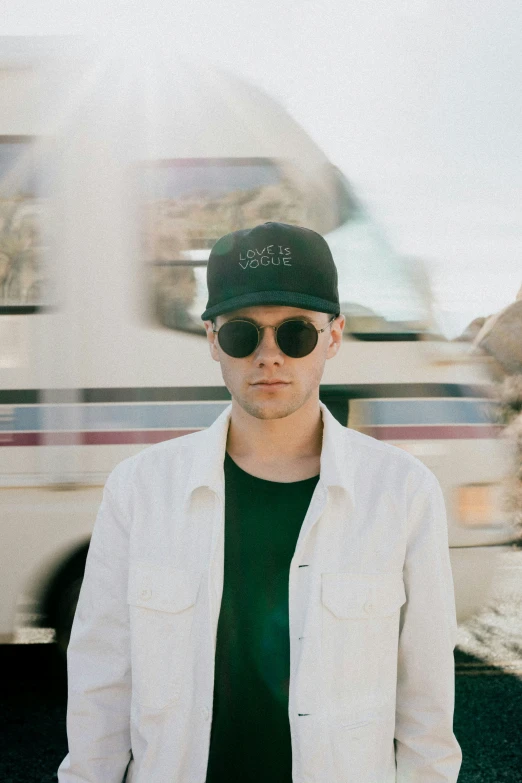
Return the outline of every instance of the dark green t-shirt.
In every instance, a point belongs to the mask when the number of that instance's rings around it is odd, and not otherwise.
[[[241,469],[226,452],[225,457],[225,509],[224,582],[222,601],[218,623],[213,715],[206,783],[229,783],[236,780],[247,783],[291,783],[292,756],[288,709],[290,653],[288,605],[289,570],[300,530],[319,476],[291,483],[274,482],[255,477]]]

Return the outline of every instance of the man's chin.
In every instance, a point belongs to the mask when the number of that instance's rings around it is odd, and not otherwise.
[[[266,420],[284,418],[290,415],[301,406],[296,406],[276,399],[260,401],[255,403],[236,398],[236,400],[243,410],[250,415],[256,418]]]

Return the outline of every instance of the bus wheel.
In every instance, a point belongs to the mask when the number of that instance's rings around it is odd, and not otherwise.
[[[83,575],[72,579],[61,591],[57,600],[55,628],[56,642],[61,653],[65,658],[69,642],[72,625],[75,613],[81,586],[83,579]]]

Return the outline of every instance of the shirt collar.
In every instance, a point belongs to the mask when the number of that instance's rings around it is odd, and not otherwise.
[[[228,431],[232,409],[232,403],[224,409],[211,426],[194,434],[192,442],[194,449],[192,463],[187,484],[187,491],[191,492],[199,487],[209,487],[224,500],[224,461]],[[320,462],[320,481],[327,487],[339,487],[353,498],[354,488],[354,444],[351,438],[349,429],[341,424],[331,413],[323,402],[319,401],[323,422],[323,438]]]

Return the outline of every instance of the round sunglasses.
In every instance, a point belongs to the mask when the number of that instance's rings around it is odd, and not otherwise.
[[[338,315],[334,315],[323,329],[318,329],[310,322],[298,319],[289,319],[276,326],[258,326],[253,322],[240,319],[233,319],[222,324],[219,329],[211,330],[218,335],[218,342],[223,351],[234,358],[244,358],[252,354],[258,346],[261,339],[262,330],[266,328],[274,329],[276,343],[282,352],[292,358],[301,358],[311,353],[317,345],[319,333],[324,332]]]

